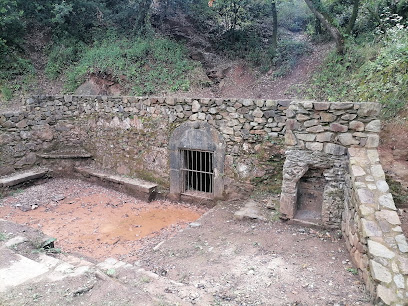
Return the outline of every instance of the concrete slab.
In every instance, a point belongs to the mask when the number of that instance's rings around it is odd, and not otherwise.
[[[8,262],[2,262],[2,268],[0,268],[0,292],[5,292],[7,288],[17,286],[24,283],[34,279],[43,274],[47,273],[49,270],[45,265],[38,263],[19,254],[15,254],[11,251],[6,249],[2,249],[1,254],[2,259]],[[5,254],[7,252],[10,254]]]
[[[149,182],[136,178],[132,178],[109,174],[103,171],[85,167],[76,167],[75,170],[83,175],[87,177],[95,177],[103,181],[111,182],[119,185],[124,187],[125,190],[131,194],[144,199],[151,201],[155,199],[157,194],[157,184]]]
[[[43,177],[48,173],[49,173],[49,169],[41,168],[38,169],[25,171],[23,172],[15,173],[9,176],[0,178],[0,187],[9,187],[13,186],[29,181]]]

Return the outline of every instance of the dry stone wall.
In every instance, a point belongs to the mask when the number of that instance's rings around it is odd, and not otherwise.
[[[382,301],[388,305],[407,305],[408,297],[408,244],[400,226],[401,224],[389,187],[386,182],[384,172],[380,163],[377,149],[351,148],[348,150],[350,158],[350,176],[347,180],[348,187],[345,199],[345,209],[343,215],[342,229],[345,236],[346,243],[354,263],[358,269],[360,275],[364,280],[367,288],[378,302]]]
[[[298,207],[299,181],[308,170],[316,168],[323,169],[326,183],[324,187],[322,209],[321,213],[322,217],[318,223],[328,227],[340,227],[341,216],[338,212],[344,209],[345,174],[347,173],[347,160],[346,156],[347,148],[351,146],[370,148],[376,148],[379,143],[380,122],[377,118],[380,112],[380,105],[376,103],[337,103],[302,101],[293,101],[286,112],[287,117],[286,126],[285,142],[288,149],[284,166],[280,209],[283,216],[290,219],[295,218]]]
[[[313,151],[319,151],[333,155],[345,155],[347,147],[356,146],[370,148],[374,148],[378,147],[379,141],[379,134],[381,127],[380,120],[377,119],[381,109],[379,104],[375,103],[338,103],[302,101],[298,101],[291,104],[287,112],[287,132],[285,136],[286,145],[291,149],[303,149]]]
[[[168,143],[170,136],[176,127],[187,121],[192,122],[197,121],[208,122],[222,135],[226,143],[225,170],[225,185],[233,191],[234,186],[246,186],[251,178],[265,175],[269,167],[274,167],[262,162],[258,153],[266,151],[285,133],[286,110],[291,101],[252,100],[244,99],[195,99],[173,98],[81,96],[43,96],[26,99],[23,111],[0,113],[0,156],[2,165],[0,175],[52,161],[40,158],[44,153],[58,151],[75,151],[82,147],[92,154],[95,166],[110,170],[120,174],[135,176],[158,182],[165,187],[169,182]],[[54,165],[61,168],[65,163],[58,161]]]

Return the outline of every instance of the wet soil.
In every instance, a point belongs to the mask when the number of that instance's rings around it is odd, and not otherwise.
[[[158,201],[147,203],[126,195],[98,186],[77,180],[65,180],[57,179],[41,185],[33,186],[22,192],[6,198],[0,204],[0,218],[42,230],[47,235],[57,238],[56,245],[65,252],[77,253],[100,261],[108,257],[114,257],[118,259],[137,260],[136,253],[142,245],[144,238],[148,239],[161,234],[169,235],[174,232],[183,228],[189,223],[199,218],[206,209],[163,201]],[[27,207],[27,201],[33,209],[23,211],[19,208]]]
[[[353,274],[354,270],[340,233],[336,231],[325,231],[289,225],[279,220],[276,211],[271,210],[268,221],[251,221],[234,219],[234,213],[245,205],[245,201],[221,202],[210,210],[192,205],[166,202],[146,203],[118,192],[75,180],[57,179],[38,186],[32,186],[0,201],[0,218],[26,224],[57,238],[55,246],[62,249],[65,254],[76,253],[96,262],[107,257],[115,257],[153,272],[158,277],[179,284],[177,291],[184,286],[198,290],[200,294],[194,293],[184,305],[371,305],[360,278]],[[122,285],[116,294],[106,296],[106,287],[99,283],[77,300],[86,304],[107,305],[124,295],[129,299],[139,288],[151,288],[143,291],[144,297],[139,303],[133,299],[133,305],[159,305],[148,301],[153,289],[156,296],[171,294],[175,289],[153,285],[158,281],[144,279],[137,287],[130,287],[126,284],[141,280],[140,276],[133,280],[133,271],[122,271],[118,278]],[[76,286],[75,279],[66,278],[62,283],[49,283],[46,287],[34,286],[38,295],[47,296],[44,290],[53,287],[56,301],[65,301],[64,288]],[[32,299],[32,291],[22,292],[22,297],[11,290],[7,297],[24,301]],[[26,206],[27,202],[36,203],[37,208],[25,212],[18,208]],[[199,296],[211,297],[213,303],[203,303]],[[16,226],[13,235],[23,235]],[[52,305],[47,301],[43,298],[43,305]],[[255,198],[262,204],[262,199]]]

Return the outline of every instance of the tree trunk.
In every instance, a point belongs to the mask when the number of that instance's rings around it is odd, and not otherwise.
[[[327,18],[320,12],[318,10],[312,0],[304,0],[309,8],[316,17],[321,23],[329,32],[333,39],[335,40],[337,52],[340,54],[344,54],[344,40],[343,36],[339,30],[338,28],[331,24]]]
[[[353,7],[352,15],[349,22],[348,26],[346,30],[346,34],[350,35],[354,27],[358,14],[360,2],[360,0],[354,0]]]
[[[273,23],[272,36],[272,47],[274,51],[275,53],[277,49],[277,37],[278,25],[277,14],[276,3],[274,0],[271,2],[272,18]]]
[[[322,30],[321,23],[319,19],[315,18],[315,30],[316,34],[320,35],[322,34]]]

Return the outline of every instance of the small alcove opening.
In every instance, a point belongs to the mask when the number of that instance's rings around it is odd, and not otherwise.
[[[180,167],[182,183],[181,181],[182,191],[183,194],[200,193],[203,195],[212,196],[213,194],[214,168],[213,156],[213,152],[196,150],[181,150],[180,154],[181,162],[181,169]]]
[[[310,168],[298,182],[297,196],[296,211],[294,218],[297,219],[314,223],[321,223],[322,219],[323,194],[326,181],[323,174],[324,169]]]

